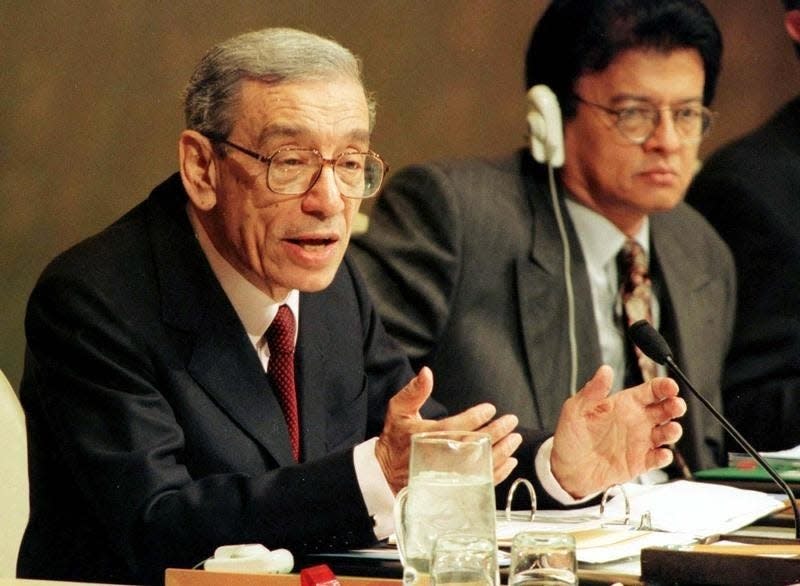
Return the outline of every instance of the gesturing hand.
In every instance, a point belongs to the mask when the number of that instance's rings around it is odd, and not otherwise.
[[[613,373],[609,366],[601,366],[589,382],[577,393],[564,403],[556,429],[551,456],[551,468],[554,476],[565,491],[578,498],[605,489],[613,484],[625,482],[651,469],[664,467],[672,461],[672,452],[664,446],[677,441],[682,435],[682,426],[673,419],[686,413],[686,405],[683,399],[678,397],[678,384],[670,378],[656,378],[646,383],[609,395]]]
[[[522,438],[518,433],[512,433],[518,422],[516,416],[506,415],[491,421],[497,411],[493,405],[484,403],[472,407],[458,414],[439,420],[422,419],[419,411],[433,390],[433,375],[429,368],[423,367],[415,377],[390,400],[384,425],[375,447],[376,457],[391,488],[396,493],[407,484],[411,435],[418,432],[446,430],[475,431],[486,432],[491,436],[495,483],[503,481],[518,463],[511,455],[520,445]]]

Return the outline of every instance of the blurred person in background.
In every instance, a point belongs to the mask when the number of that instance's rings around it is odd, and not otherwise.
[[[555,195],[549,183],[547,166],[534,160],[528,148],[502,160],[439,161],[402,169],[389,180],[371,211],[368,232],[355,238],[352,254],[366,280],[386,328],[402,345],[416,368],[427,364],[438,374],[434,397],[452,410],[486,400],[519,417],[522,426],[552,430],[564,401],[603,363],[614,367],[613,390],[628,387],[652,375],[653,363],[644,364],[625,334],[634,312],[627,310],[633,272],[622,267],[637,249],[639,277],[649,283],[648,317],[671,344],[686,374],[716,407],[721,409],[720,378],[732,331],[735,306],[735,273],[729,250],[702,216],[682,201],[696,166],[699,146],[709,127],[722,50],[721,34],[711,14],[699,0],[554,0],[533,30],[525,62],[527,87],[547,85],[560,106],[548,144],[560,142],[563,122],[563,166],[555,170]],[[722,428],[692,395],[683,439],[678,447],[685,458],[679,472],[688,477],[690,468],[716,467],[721,459]]]
[[[723,378],[724,403],[729,418],[756,449],[770,451],[786,449],[800,444],[800,231],[800,95],[786,104],[758,129],[730,143],[708,157],[690,186],[686,200],[704,215],[728,244],[734,256],[737,271],[738,293],[735,331]],[[796,56],[800,58],[800,0],[784,0],[786,32],[793,43]]]

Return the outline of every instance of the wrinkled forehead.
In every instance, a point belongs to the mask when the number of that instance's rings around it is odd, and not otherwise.
[[[366,95],[361,84],[349,78],[335,78],[322,80],[297,81],[272,84],[256,80],[247,80],[241,86],[237,117],[234,128],[239,127],[247,131],[259,145],[273,139],[309,139],[316,137],[321,139],[355,141],[362,143],[369,142],[370,130],[369,111]]]

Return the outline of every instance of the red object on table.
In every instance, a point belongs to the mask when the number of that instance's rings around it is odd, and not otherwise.
[[[340,586],[340,582],[333,573],[331,569],[325,564],[313,566],[301,570],[300,574],[301,582],[301,586]]]

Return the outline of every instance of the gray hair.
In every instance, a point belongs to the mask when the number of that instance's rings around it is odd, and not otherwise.
[[[352,79],[364,87],[361,63],[351,52],[334,41],[306,32],[288,28],[268,28],[239,35],[214,46],[198,63],[183,94],[186,126],[211,138],[224,139],[232,131],[239,99],[241,82],[248,79],[260,80],[272,84],[299,81],[314,81],[343,77]],[[365,90],[368,104],[370,130],[375,126],[375,98]]]

